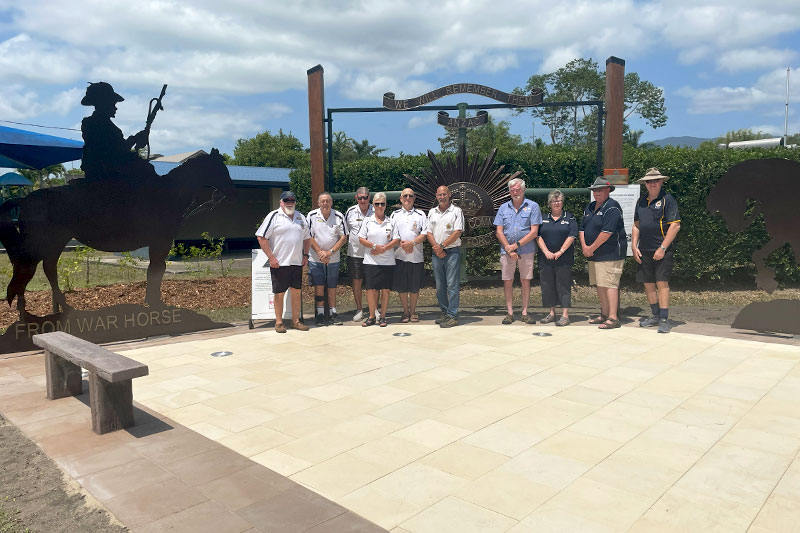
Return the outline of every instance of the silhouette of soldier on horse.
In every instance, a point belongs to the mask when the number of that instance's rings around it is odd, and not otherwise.
[[[116,115],[116,104],[124,100],[107,82],[90,83],[81,104],[95,107],[94,113],[82,121],[82,129],[85,142],[82,165],[86,178],[74,180],[66,185],[36,190],[24,198],[8,201],[0,206],[0,238],[13,265],[13,276],[8,285],[6,299],[10,305],[16,298],[21,320],[26,321],[25,290],[41,261],[52,290],[54,312],[70,308],[58,285],[57,262],[67,243],[73,238],[100,251],[121,252],[149,246],[150,263],[147,272],[146,303],[152,306],[161,305],[161,282],[166,266],[166,258],[173,241],[185,219],[200,211],[212,208],[225,197],[232,197],[234,189],[223,157],[218,150],[191,159],[163,176],[158,176],[152,166],[138,154],[140,149],[149,148],[149,130],[166,89],[165,85],[159,98],[152,99],[145,129],[126,139],[111,119]],[[18,222],[13,220],[11,211],[19,207]]]

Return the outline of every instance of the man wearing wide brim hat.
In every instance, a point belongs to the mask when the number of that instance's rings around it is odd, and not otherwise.
[[[669,280],[672,272],[675,239],[680,228],[680,219],[678,205],[674,197],[663,191],[663,185],[669,178],[655,168],[651,168],[636,182],[645,186],[648,193],[637,202],[632,233],[632,250],[635,260],[639,263],[636,279],[644,284],[646,294],[651,310],[651,316],[640,320],[640,327],[658,327],[658,333],[668,333],[671,328],[669,321]]]
[[[622,208],[616,200],[610,198],[610,193],[616,188],[603,176],[597,178],[590,187],[595,200],[587,205],[581,221],[579,235],[582,251],[589,264],[589,282],[596,286],[601,309],[600,315],[589,320],[590,324],[597,324],[600,329],[613,329],[621,326],[618,315],[619,293],[619,283],[627,250],[627,238],[624,226]]]
[[[92,106],[96,109],[91,115],[83,119],[81,126],[84,143],[81,166],[87,178],[98,178],[107,179],[112,178],[135,179],[153,178],[157,176],[152,166],[131,149],[137,142],[144,143],[148,136],[144,130],[125,139],[122,132],[111,120],[116,115],[117,109],[116,104],[125,100],[123,97],[116,93],[111,85],[105,82],[97,82],[88,84],[86,93],[80,103],[85,106]]]

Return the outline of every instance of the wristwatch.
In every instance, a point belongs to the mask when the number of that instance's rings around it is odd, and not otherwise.
[[[372,248],[374,250],[378,249],[377,248],[377,243],[373,243]]]
[[[664,245],[659,245],[659,247],[662,251],[666,252],[667,250],[668,249],[662,246]]]

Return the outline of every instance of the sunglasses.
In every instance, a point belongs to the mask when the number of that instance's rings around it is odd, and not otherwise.
[[[282,201],[284,202],[282,203],[287,204],[292,204],[296,203],[296,201],[291,199],[286,199]]]
[[[362,200],[369,200],[369,196],[357,196],[357,200],[361,201]]]
[[[386,206],[386,202],[374,202],[373,205],[376,206]]]
[[[416,196],[413,194],[406,194],[402,195],[402,198],[413,198]]]

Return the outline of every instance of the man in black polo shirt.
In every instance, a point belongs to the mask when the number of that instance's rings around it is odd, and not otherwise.
[[[596,285],[601,308],[600,315],[589,320],[589,324],[598,324],[599,329],[610,329],[619,328],[621,324],[618,317],[619,295],[619,285],[627,250],[627,237],[625,231],[621,206],[616,200],[610,198],[610,194],[615,188],[605,177],[599,176],[589,188],[592,192],[595,200],[586,207],[580,226],[579,237],[583,254],[587,259],[589,266],[589,277],[590,285]]]
[[[669,333],[671,327],[668,319],[669,313],[669,280],[673,266],[674,242],[680,227],[680,219],[676,198],[662,190],[663,183],[668,180],[669,176],[664,176],[655,168],[650,168],[642,179],[637,182],[646,186],[647,196],[640,199],[637,204],[632,232],[632,249],[635,260],[639,263],[636,279],[644,283],[646,295],[651,308],[652,316],[640,320],[640,326],[646,327],[658,326],[658,333]]]

